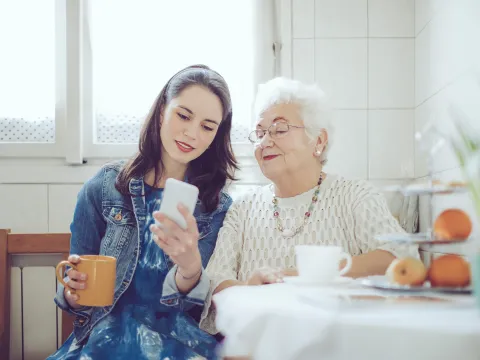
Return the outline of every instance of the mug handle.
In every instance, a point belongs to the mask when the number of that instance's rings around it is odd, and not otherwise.
[[[339,272],[339,276],[343,276],[345,274],[351,269],[352,263],[352,259],[351,255],[345,252],[342,252],[341,256],[341,260],[345,259],[347,262],[343,269]]]
[[[65,281],[64,282],[63,275],[61,275],[65,272],[64,268],[67,266],[68,266],[76,270],[76,265],[75,265],[68,261],[61,261],[56,267],[56,275],[57,279],[63,286],[67,288],[73,293],[75,292],[75,290],[69,287]]]

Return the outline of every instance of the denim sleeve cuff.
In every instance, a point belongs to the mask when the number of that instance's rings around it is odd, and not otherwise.
[[[169,272],[166,277],[163,286],[162,296],[160,300],[161,303],[168,306],[175,306],[179,304],[180,300],[183,300],[192,304],[203,306],[210,288],[210,280],[207,274],[203,268],[200,278],[196,286],[187,294],[181,294],[178,289],[175,278],[178,267],[176,264]]]
[[[92,307],[86,307],[86,306],[76,309],[74,309],[69,305],[64,296],[64,287],[60,282],[57,288],[57,292],[54,300],[57,306],[62,310],[74,315],[82,317],[86,319],[90,318]],[[68,276],[63,280],[68,282]]]

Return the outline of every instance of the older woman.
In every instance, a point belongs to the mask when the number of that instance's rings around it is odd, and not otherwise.
[[[390,243],[382,243],[375,239],[376,234],[404,231],[388,210],[384,197],[365,181],[349,180],[339,176],[323,172],[331,142],[329,138],[331,128],[324,93],[317,87],[282,78],[276,78],[260,86],[255,105],[256,128],[248,137],[254,146],[256,159],[263,173],[273,183],[247,194],[233,203],[227,214],[218,238],[215,250],[207,268],[211,281],[211,295],[232,286],[243,285],[257,285],[278,281],[282,274],[295,274],[294,246],[301,244],[332,245],[340,246],[354,258],[348,276],[359,277],[375,274],[383,274],[393,259],[399,256],[418,256],[418,249],[398,247]],[[214,312],[208,300],[202,316],[201,326],[210,333],[215,333]]]

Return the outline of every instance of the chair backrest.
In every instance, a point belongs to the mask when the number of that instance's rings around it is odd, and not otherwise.
[[[70,233],[54,234],[11,234],[9,230],[4,230],[0,229],[0,358],[9,360],[10,334],[10,303],[11,281],[10,271],[12,264],[12,255],[25,255],[58,254],[65,259],[68,257],[70,244]],[[69,313],[62,312],[61,338],[63,343],[73,330],[73,318]],[[54,295],[52,293],[52,302]]]

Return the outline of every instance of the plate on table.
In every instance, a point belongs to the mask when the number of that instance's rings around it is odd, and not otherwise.
[[[301,286],[330,286],[341,285],[346,284],[351,282],[352,280],[351,278],[339,276],[330,281],[316,281],[306,278],[299,276],[287,276],[283,278],[284,283],[291,284]]]
[[[407,292],[428,292],[462,294],[468,294],[472,292],[472,286],[462,287],[432,287],[428,281],[424,283],[424,285],[417,286],[403,285],[393,284],[389,282],[386,276],[370,276],[359,280],[362,285],[373,288],[385,290]]]
[[[429,233],[416,233],[412,234],[406,233],[390,233],[386,234],[380,234],[375,236],[376,239],[383,242],[393,242],[401,244],[410,244],[429,245],[452,244],[456,244],[463,243],[469,240],[469,238],[463,239],[452,239],[448,240],[436,238]]]

